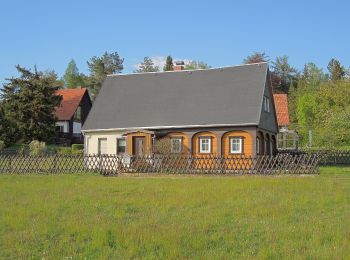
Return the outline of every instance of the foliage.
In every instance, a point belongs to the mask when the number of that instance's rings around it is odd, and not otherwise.
[[[335,59],[331,59],[327,67],[330,73],[330,79],[334,81],[340,80],[345,78],[345,77],[347,73],[346,69],[341,65],[339,61]]]
[[[155,141],[154,146],[153,144],[154,153],[159,154],[166,155],[171,154],[171,139],[169,138],[163,138]]]
[[[328,79],[328,75],[324,73],[322,69],[317,67],[317,65],[311,62],[305,64],[303,71],[300,77],[303,81],[304,79],[306,86],[307,84],[307,89],[304,89],[304,91],[310,91],[317,90],[320,84],[327,81]]]
[[[66,88],[75,88],[79,86],[84,86],[85,84],[86,77],[84,74],[80,73],[74,60],[73,58],[69,63],[66,70],[64,75],[63,78],[65,85]]]
[[[254,53],[246,57],[243,61],[244,64],[261,63],[262,62],[269,62],[269,58],[266,54],[265,52],[254,52]]]
[[[272,66],[273,74],[280,78],[280,86],[276,89],[282,92],[287,93],[289,92],[289,88],[292,82],[296,82],[298,77],[298,73],[296,69],[290,65],[288,60],[288,56],[283,56],[279,57],[276,57],[275,61],[273,63],[272,61]]]
[[[30,155],[33,156],[41,155],[45,153],[46,151],[46,144],[45,142],[41,142],[37,140],[34,140],[29,143],[29,145]]]
[[[0,141],[0,151],[4,149],[5,147],[5,142],[1,140]]]
[[[186,65],[184,69],[186,70],[190,70],[207,69],[212,67],[210,66],[204,62],[202,61],[195,61],[193,60],[191,61],[187,64]]]
[[[123,66],[124,59],[120,57],[117,52],[111,53],[106,52],[100,57],[94,56],[87,62],[90,73],[89,77],[86,80],[86,85],[89,90],[92,100],[95,100],[101,88],[102,84],[106,77],[106,76],[110,74],[121,73],[124,67]]]
[[[6,119],[5,130],[8,136],[12,136],[12,141],[18,141],[29,142],[32,140],[36,140],[48,142],[52,140],[55,135],[55,124],[56,120],[54,115],[55,107],[59,106],[61,100],[60,96],[55,95],[56,91],[60,88],[57,84],[57,75],[53,73],[46,73],[40,72],[35,68],[34,73],[29,70],[18,65],[16,67],[21,76],[15,78],[7,79],[8,83],[4,84],[4,88],[1,90],[2,110]]]
[[[68,155],[81,154],[83,153],[83,149],[77,149],[81,147],[78,146],[78,147],[73,144],[72,147],[68,147],[62,146],[57,147],[56,150],[57,154]],[[74,149],[73,147],[74,145]]]
[[[2,214],[0,218],[0,259],[62,259],[66,258],[117,259],[141,258],[146,259],[279,259],[347,259],[350,254],[349,239],[350,213],[349,203],[350,191],[350,168],[322,168],[320,176],[314,177],[294,177],[242,176],[238,178],[203,176],[141,177],[106,178],[87,173],[78,175],[0,175],[0,206]],[[27,242],[19,243],[24,237]]]
[[[313,145],[328,147],[350,145],[350,139],[350,80],[330,81],[323,82],[316,87],[312,85],[310,86],[303,80],[299,81],[296,100],[297,112],[297,120],[299,133],[302,138],[302,144],[305,145],[307,144],[309,130],[312,130],[313,138]]]
[[[174,70],[173,61],[172,57],[171,56],[167,56],[165,65],[163,69],[165,71],[172,71]]]
[[[71,150],[84,150],[84,144],[72,144],[71,148],[73,149]]]
[[[15,142],[17,134],[15,127],[13,122],[9,121],[5,115],[5,113],[1,106],[1,102],[0,104],[0,140],[3,140],[6,146],[14,142]]]
[[[143,61],[138,65],[138,69],[133,72],[139,73],[148,72],[158,72],[159,70],[159,66],[155,66],[152,59],[147,56],[145,56]]]

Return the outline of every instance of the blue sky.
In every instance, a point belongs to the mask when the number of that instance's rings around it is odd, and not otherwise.
[[[17,75],[14,65],[18,64],[31,68],[36,64],[39,70],[54,69],[61,77],[70,59],[74,58],[81,72],[87,73],[86,60],[95,55],[99,56],[105,51],[117,51],[125,60],[125,73],[133,71],[134,67],[144,56],[161,57],[171,54],[174,58],[202,60],[214,67],[240,64],[245,57],[255,51],[265,51],[272,59],[279,55],[289,55],[291,64],[300,69],[307,61],[312,61],[325,68],[332,57],[338,58],[345,66],[350,67],[350,24],[349,15],[350,5],[349,1],[260,1],[256,0],[238,1],[184,1],[180,0],[166,1],[101,1],[65,1],[25,1],[1,0],[0,8],[0,83],[3,83],[5,78]]]

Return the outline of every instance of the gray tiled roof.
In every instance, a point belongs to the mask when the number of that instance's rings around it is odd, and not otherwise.
[[[259,121],[264,90],[268,67],[266,63],[255,64],[203,70],[132,74],[120,75],[111,75],[107,77],[84,125],[83,130],[119,128],[151,128],[181,126],[236,125],[258,125]]]

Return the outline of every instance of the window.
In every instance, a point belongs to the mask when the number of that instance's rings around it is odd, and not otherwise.
[[[209,137],[200,137],[199,140],[199,152],[202,153],[210,153],[211,151],[211,138]]]
[[[258,137],[256,140],[256,153],[259,154],[260,154],[260,140]]]
[[[98,154],[107,154],[107,138],[99,138],[98,141]]]
[[[233,154],[241,154],[243,150],[242,147],[243,149],[243,141],[242,137],[231,137],[230,140],[230,153]]]
[[[264,111],[266,112],[270,112],[270,101],[268,97],[264,96],[263,101],[264,105],[263,103],[264,107]]]
[[[180,137],[173,137],[175,138],[171,138],[171,153],[181,153],[182,151],[182,138]]]
[[[117,138],[117,154],[124,154],[126,150],[126,139],[124,138]]]
[[[61,133],[65,132],[64,131],[64,126],[60,125],[61,126],[56,126],[56,132]]]
[[[81,119],[81,107],[79,106],[76,111],[75,118],[79,120]]]

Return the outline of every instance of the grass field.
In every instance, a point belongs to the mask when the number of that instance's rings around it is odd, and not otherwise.
[[[262,176],[228,177],[209,176],[197,177],[176,176],[150,177],[105,177],[90,175],[0,175],[0,258],[29,258],[62,259],[66,257],[94,259],[101,258],[252,258],[299,258],[318,259],[322,258],[341,259],[350,257],[350,168],[322,168],[320,176],[294,176],[266,177]]]

